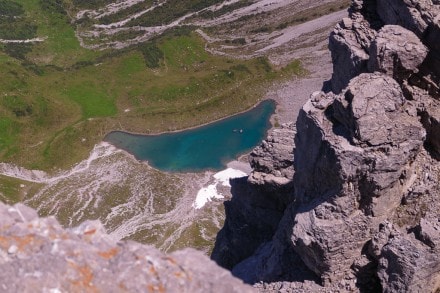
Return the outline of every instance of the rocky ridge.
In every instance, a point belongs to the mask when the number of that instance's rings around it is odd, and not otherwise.
[[[273,181],[259,179],[272,177],[274,170],[263,167],[276,165],[262,158],[276,158],[278,149],[261,146],[251,158],[256,171],[249,178],[249,188],[272,189],[272,193],[260,199],[263,193],[252,197],[250,206],[262,206],[269,197],[285,204],[275,228],[269,231],[261,229],[252,231],[257,239],[270,239],[264,241],[231,264],[233,274],[265,291],[328,292],[436,292],[440,287],[439,227],[440,191],[437,183],[440,176],[439,151],[439,112],[440,48],[438,44],[440,37],[440,4],[434,1],[389,0],[385,1],[362,1],[354,0],[349,11],[349,18],[344,18],[335,28],[329,39],[334,68],[331,84],[332,93],[315,92],[301,110],[297,119],[293,153],[291,188],[287,191],[276,187]],[[236,209],[241,211],[240,222],[234,226],[234,216],[227,215],[225,227],[218,237],[213,257],[219,264],[225,266],[221,255],[227,255],[228,244],[241,240],[238,227],[257,226],[253,221],[267,221],[273,214],[259,215],[258,219],[247,216],[250,212],[239,203]],[[235,204],[233,199],[226,206]]]
[[[52,292],[253,292],[252,288],[233,277],[228,271],[220,268],[202,253],[192,249],[187,249],[167,255],[152,247],[129,241],[117,242],[107,234],[99,221],[88,221],[73,229],[65,229],[52,217],[39,219],[36,211],[21,204],[12,207],[0,203],[0,275],[0,287],[2,292]]]

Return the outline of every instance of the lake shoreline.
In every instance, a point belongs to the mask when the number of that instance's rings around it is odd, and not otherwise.
[[[217,171],[222,169],[230,162],[243,155],[248,153],[262,141],[273,126],[270,120],[276,109],[276,102],[270,98],[261,102],[247,111],[201,126],[183,131],[173,132],[166,132],[160,135],[152,135],[134,134],[122,131],[112,131],[105,137],[104,141],[135,156],[138,161],[148,161],[150,165],[164,172],[199,172],[207,170]]]
[[[105,138],[110,134],[114,132],[119,132],[126,133],[131,135],[140,136],[157,136],[165,134],[170,134],[182,132],[190,130],[192,130],[218,122],[225,120],[244,113],[249,111],[257,107],[262,103],[266,101],[273,101],[275,104],[275,108],[279,107],[278,106],[278,102],[275,99],[271,98],[264,98],[259,100],[256,104],[251,107],[239,112],[211,121],[197,125],[189,127],[176,130],[164,131],[154,133],[150,134],[139,132],[123,130],[119,130],[117,129],[108,131],[104,136],[103,141],[105,141]],[[272,116],[274,115],[277,113],[273,113]],[[272,117],[271,118],[271,125],[272,123]]]

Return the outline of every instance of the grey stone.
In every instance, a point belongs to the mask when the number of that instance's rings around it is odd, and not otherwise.
[[[62,228],[54,218],[38,218],[33,210],[20,204],[10,207],[0,203],[2,218],[0,225],[0,287],[2,292],[167,292],[253,292],[252,288],[235,279],[229,272],[219,267],[200,252],[186,250],[167,255],[154,248],[133,242],[116,242],[107,235],[99,222],[86,222],[77,228],[68,230]]]
[[[295,131],[293,122],[289,124],[283,124],[280,128],[276,128],[272,130],[262,144],[254,149],[249,156],[249,161],[253,171],[248,178],[248,180],[251,184],[271,186],[275,188],[286,185],[292,182],[294,172],[293,171],[293,140]]]
[[[294,124],[290,123],[274,129],[269,132],[267,138],[249,154],[249,162],[254,169],[246,181],[239,179],[231,181],[232,200],[225,202],[226,220],[224,226],[217,236],[215,246],[211,257],[220,265],[231,270],[236,265],[253,254],[260,246],[272,238],[287,205],[293,198],[293,174]]]
[[[430,0],[385,0],[381,1],[377,1],[377,12],[385,24],[390,24],[399,25],[415,33],[418,37],[422,37],[428,27],[432,22],[433,18],[438,15],[439,8],[432,4]]]
[[[372,244],[373,248],[373,254],[378,263],[377,273],[382,285],[383,292],[434,292],[438,289],[440,282],[440,258],[438,252],[416,240],[413,234],[406,234],[399,232],[388,222],[384,230],[384,227],[374,236]],[[422,225],[426,226],[426,222]]]
[[[377,221],[387,216],[388,211],[397,207],[400,203],[405,181],[409,179],[404,174],[411,173],[411,163],[422,146],[424,131],[419,121],[405,112],[404,99],[399,86],[392,78],[378,74],[362,74],[352,80],[345,91],[334,98],[334,102],[326,109],[317,109],[309,101],[303,108],[298,119],[294,167],[296,174],[294,181],[296,201],[302,202],[294,211],[294,223],[291,234],[293,248],[301,257],[308,267],[324,279],[333,282],[345,275],[364,244],[370,238],[369,229],[376,225]]]
[[[439,219],[434,219],[430,221],[424,218],[422,218],[419,224],[416,228],[417,237],[424,243],[432,248],[438,248],[440,244],[440,226]]]
[[[375,36],[375,31],[371,29],[368,22],[359,14],[355,14],[352,18],[352,28],[348,28],[348,21],[342,22],[336,26],[329,39],[329,48],[331,52],[333,65],[333,73],[331,82],[333,92],[338,93],[347,86],[350,79],[358,75],[363,72],[367,72],[367,67],[369,58],[368,49]]]
[[[232,272],[249,282],[263,281],[256,286],[262,291],[277,292],[285,289],[297,292],[355,292],[360,290],[376,292],[382,288],[384,292],[436,292],[440,286],[438,247],[440,237],[438,212],[440,205],[439,131],[440,65],[440,16],[438,1],[388,0],[381,1],[353,0],[349,17],[338,24],[329,39],[329,48],[332,53],[334,72],[331,80],[333,93],[315,92],[301,110],[296,125],[293,186],[294,197],[289,201],[272,239],[267,240],[250,256],[235,266]],[[263,176],[256,171],[254,181],[269,186],[275,185],[270,180],[262,181]],[[310,275],[311,271],[320,279],[320,287]],[[260,205],[258,196],[254,196],[253,206]]]
[[[370,50],[370,57],[368,66],[370,72],[379,71],[391,76],[398,80],[402,81],[407,78],[412,74],[418,72],[419,67],[427,56],[428,50],[426,46],[422,44],[421,40],[412,32],[400,26],[394,25],[386,25],[381,29],[372,43]]]
[[[440,109],[436,103],[429,107],[424,108],[421,113],[422,122],[427,131],[427,141],[431,147],[434,152],[440,157]]]

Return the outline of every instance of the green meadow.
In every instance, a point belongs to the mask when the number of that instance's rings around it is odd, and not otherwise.
[[[121,50],[92,51],[81,47],[75,35],[74,28],[61,4],[68,8],[72,1],[44,0],[0,0],[0,36],[23,39],[40,37],[45,41],[29,44],[0,44],[0,161],[13,163],[29,168],[50,171],[59,168],[66,168],[86,157],[93,145],[100,141],[110,130],[123,130],[142,133],[154,133],[181,129],[205,123],[248,109],[260,100],[268,86],[274,82],[304,73],[300,63],[296,60],[284,68],[275,68],[264,58],[241,60],[211,55],[204,50],[205,42],[190,28],[182,28],[169,31],[149,42]],[[30,25],[35,29],[25,30]]]

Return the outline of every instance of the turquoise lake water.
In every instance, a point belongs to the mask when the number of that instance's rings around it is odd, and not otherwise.
[[[275,102],[267,99],[254,108],[246,112],[215,122],[199,127],[188,130],[157,135],[138,135],[117,131],[109,133],[104,140],[121,149],[125,150],[133,155],[139,160],[147,161],[152,166],[163,171],[186,172],[208,170],[222,170],[227,162],[252,149],[263,140],[270,126],[270,117],[275,111]]]

